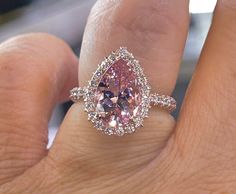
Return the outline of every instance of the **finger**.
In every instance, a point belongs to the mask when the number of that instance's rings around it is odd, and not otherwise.
[[[129,49],[141,63],[145,70],[147,76],[154,91],[170,94],[175,84],[176,79],[188,28],[188,0],[176,1],[158,1],[150,0],[146,1],[136,0],[127,1],[123,0],[119,1],[110,1],[98,1],[90,15],[84,37],[81,55],[79,75],[80,79],[80,85],[85,86],[92,73],[98,67],[96,66],[107,54],[121,46],[127,46]],[[161,111],[153,110],[150,117],[145,123],[145,127],[136,134],[120,138],[112,137],[108,137],[96,131],[88,121],[81,104],[77,104],[72,107],[62,125],[59,134],[56,139],[55,144],[50,152],[50,156],[60,162],[64,163],[69,162],[71,167],[79,165],[83,165],[93,168],[102,168],[106,166],[106,172],[120,172],[128,168],[130,170],[147,163],[157,156],[169,136],[174,124],[173,118],[168,114]],[[63,154],[58,154],[60,150],[64,150]],[[85,163],[89,161],[88,165]]]
[[[77,68],[77,60],[67,45],[62,41],[50,35],[42,34],[30,34],[16,37],[7,41],[0,45],[0,135],[0,184],[10,181],[13,177],[22,173],[28,168],[36,163],[46,155],[47,135],[48,122],[53,108],[56,102],[65,99],[65,95],[69,88],[75,86],[77,81],[77,74],[75,71]]]
[[[198,159],[198,161],[200,156],[202,162],[198,162],[197,166],[200,165],[215,161],[214,165],[219,163],[224,164],[230,158],[235,158],[235,152],[233,151],[236,145],[235,141],[236,135],[235,127],[236,113],[236,92],[235,88],[236,84],[236,56],[235,58],[236,40],[236,6],[235,1],[227,0],[229,1],[219,1],[215,11],[212,25],[200,59],[192,81],[188,91],[178,124],[175,139],[182,154],[187,155],[186,159],[190,157]]]
[[[179,3],[159,0],[149,0],[146,3],[140,0],[122,1],[107,1],[98,1],[96,6],[94,7],[87,25],[86,31],[82,46],[81,61],[82,64],[90,64],[88,65],[80,65],[80,79],[81,85],[86,85],[88,80],[91,78],[91,73],[95,71],[99,62],[112,51],[115,50],[121,46],[126,46],[135,56],[141,63],[152,87],[154,91],[156,91],[167,94],[171,94],[175,84],[179,66],[181,59],[188,29],[188,0],[183,0]],[[175,40],[177,36],[179,40]]]

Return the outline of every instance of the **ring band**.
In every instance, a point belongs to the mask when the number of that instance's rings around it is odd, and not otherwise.
[[[157,107],[162,108],[170,112],[174,111],[176,108],[176,102],[174,98],[166,95],[152,94],[149,97],[150,104],[152,105],[159,106]],[[77,102],[82,98],[85,99],[86,97],[87,89],[85,86],[84,88],[78,87],[74,87],[70,92],[70,99],[74,102],[76,103]]]
[[[134,58],[133,54],[129,52],[125,47],[121,47],[121,48],[113,52],[100,63],[96,71],[89,82],[88,86],[84,87],[75,87],[70,92],[70,98],[73,102],[77,102],[83,99],[85,103],[85,110],[88,114],[88,118],[94,125],[94,127],[108,135],[122,136],[125,134],[130,134],[134,132],[139,128],[143,126],[143,122],[144,118],[148,117],[149,110],[153,105],[171,112],[176,109],[176,100],[168,95],[150,94],[151,88],[148,83],[147,79],[139,63],[139,61]]]

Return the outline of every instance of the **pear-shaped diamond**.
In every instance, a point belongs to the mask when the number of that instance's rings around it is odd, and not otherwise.
[[[99,120],[102,121],[104,128],[116,131],[120,128],[125,128],[125,126],[132,122],[133,118],[137,115],[140,110],[141,100],[141,89],[138,84],[136,75],[131,66],[128,62],[122,59],[120,59],[111,65],[101,78],[98,85],[95,96],[95,107],[98,114]]]

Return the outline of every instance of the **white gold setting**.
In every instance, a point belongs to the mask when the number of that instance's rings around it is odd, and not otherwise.
[[[151,88],[148,83],[147,79],[140,65],[138,60],[135,59],[132,53],[128,52],[126,48],[122,47],[121,48],[113,52],[107,57],[99,64],[97,70],[93,74],[92,78],[89,82],[88,87],[79,87],[73,88],[70,92],[70,99],[75,102],[77,102],[83,99],[85,103],[85,110],[88,114],[88,120],[92,122],[95,128],[104,133],[110,135],[122,136],[125,134],[130,134],[135,132],[139,128],[143,126],[143,120],[148,116],[149,110],[152,105],[159,107],[171,112],[176,109],[176,101],[172,97],[164,95],[155,94],[151,94]],[[130,69],[135,73],[137,85],[141,88],[140,93],[141,98],[139,114],[132,117],[132,121],[130,121],[127,125],[123,126],[118,125],[116,128],[105,127],[102,121],[99,119],[100,115],[96,109],[95,96],[99,83],[103,76],[113,64],[121,59],[126,61]]]

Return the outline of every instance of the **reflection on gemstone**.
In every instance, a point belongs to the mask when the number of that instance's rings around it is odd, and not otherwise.
[[[107,128],[117,128],[124,127],[129,123],[131,119],[138,114],[141,101],[140,88],[137,84],[136,77],[135,73],[131,69],[127,62],[121,59],[114,63],[107,71],[102,77],[98,86],[96,93],[96,110],[98,113],[99,117],[103,124]]]

